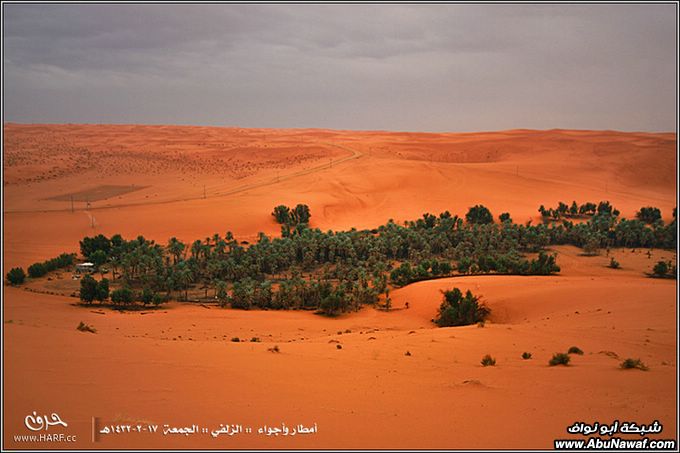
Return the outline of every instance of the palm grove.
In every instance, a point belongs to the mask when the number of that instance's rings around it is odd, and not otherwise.
[[[646,208],[633,220],[619,218],[619,213],[607,201],[597,204],[589,203],[582,211],[577,204],[575,214],[587,218],[577,223],[568,219],[571,211],[560,206],[549,211],[541,207],[544,222],[538,225],[514,223],[508,213],[501,214],[497,223],[488,209],[480,205],[471,207],[464,219],[445,211],[437,216],[427,213],[422,218],[399,225],[391,220],[373,230],[323,231],[309,226],[311,215],[309,208],[301,204],[292,209],[282,205],[275,208],[272,215],[281,225],[281,237],[272,238],[261,232],[255,244],[239,243],[230,231],[187,244],[173,237],[163,246],[141,236],[127,241],[121,235],[85,237],[80,243],[80,253],[101,271],[105,266],[110,268],[112,280],[85,277],[81,281],[81,298],[86,302],[111,300],[116,305],[132,304],[137,301],[156,304],[171,299],[189,300],[189,291],[201,290],[203,298],[213,297],[223,306],[245,309],[299,309],[314,310],[329,315],[355,310],[366,304],[376,304],[381,294],[389,295],[389,286],[402,286],[415,281],[457,274],[496,274],[547,275],[559,271],[555,255],[546,253],[545,248],[551,245],[570,244],[589,250],[607,247],[643,247],[676,248],[675,209],[672,222],[665,224],[652,208]],[[9,283],[21,283],[9,275]],[[118,288],[109,293],[109,283]],[[22,269],[12,269],[10,273],[19,274]]]

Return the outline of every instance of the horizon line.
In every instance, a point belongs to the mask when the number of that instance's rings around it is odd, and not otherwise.
[[[596,129],[564,128],[556,127],[544,129],[532,128],[523,128],[495,129],[460,131],[447,131],[443,130],[437,131],[397,130],[385,129],[354,129],[311,127],[259,127],[232,125],[179,124],[149,123],[104,123],[70,122],[61,123],[49,122],[34,122],[4,121],[3,128],[8,125],[31,126],[131,126],[154,127],[196,127],[229,129],[268,130],[302,130],[348,132],[383,133],[404,133],[427,134],[461,134],[515,132],[558,132],[562,131],[585,132],[602,132],[632,134],[642,133],[647,134],[677,134],[677,130],[670,131],[658,130],[651,131],[647,130]]]

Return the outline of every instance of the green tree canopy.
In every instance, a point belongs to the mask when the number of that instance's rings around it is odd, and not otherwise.
[[[98,286],[97,282],[93,277],[87,274],[81,278],[80,283],[80,300],[84,302],[89,304],[93,302],[97,298],[98,292]]]
[[[6,275],[7,281],[12,285],[19,285],[25,282],[26,274],[23,269],[24,268],[19,267],[15,267],[10,270]]]
[[[493,223],[493,217],[489,209],[482,205],[476,205],[471,207],[466,215],[466,221],[470,224],[488,224]]]

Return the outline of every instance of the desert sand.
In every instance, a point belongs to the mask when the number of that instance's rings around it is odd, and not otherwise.
[[[650,279],[644,275],[658,259],[675,259],[674,251],[613,249],[622,270],[607,269],[608,256],[582,257],[574,246],[554,247],[562,272],[551,277],[475,276],[440,279],[412,284],[392,292],[394,308],[390,313],[368,308],[330,320],[307,312],[238,311],[173,302],[154,312],[123,312],[75,306],[77,299],[3,286],[4,448],[36,448],[13,440],[14,434],[27,434],[23,418],[30,413],[58,413],[77,443],[50,445],[55,448],[550,448],[554,438],[569,438],[566,428],[576,421],[610,423],[616,419],[648,424],[659,419],[664,428],[659,438],[676,438],[677,317],[675,280]],[[25,266],[67,252],[76,252],[81,237],[100,233],[147,237],[163,244],[173,235],[187,242],[231,230],[238,240],[253,241],[261,231],[276,236],[280,229],[269,213],[278,204],[308,203],[312,213],[311,226],[326,229],[373,228],[391,219],[399,222],[446,210],[462,216],[472,204],[483,203],[496,215],[507,210],[516,222],[539,222],[538,205],[555,206],[559,202],[608,200],[630,219],[641,206],[658,206],[668,221],[676,204],[676,136],[672,133],[625,133],[612,131],[522,130],[482,133],[406,133],[381,131],[285,130],[163,126],[47,125],[4,124],[4,267]],[[318,426],[318,433],[297,436],[117,434],[92,436],[92,416],[98,425],[124,423],[217,428],[220,424]],[[493,313],[484,327],[437,328],[431,321],[441,301],[441,291],[455,286],[480,294]],[[575,345],[585,351],[567,367],[548,367],[548,358]],[[618,364],[626,357],[643,359],[650,371],[621,370]],[[496,367],[481,367],[480,358],[487,353],[498,359]],[[79,321],[95,326],[97,334],[76,331]],[[532,360],[521,359],[524,351],[532,352]],[[232,337],[262,341],[231,342]]]

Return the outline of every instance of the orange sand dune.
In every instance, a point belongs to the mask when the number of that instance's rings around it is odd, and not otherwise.
[[[653,250],[651,258],[639,250],[612,250],[622,269],[607,269],[608,256],[582,257],[574,247],[555,247],[562,272],[554,277],[477,276],[420,282],[391,292],[395,310],[385,312],[369,308],[331,320],[307,312],[235,311],[173,303],[155,312],[124,313],[73,306],[75,299],[4,287],[4,448],[44,448],[40,444],[15,442],[14,434],[31,434],[24,425],[26,414],[56,412],[70,426],[53,430],[78,435],[76,444],[50,444],[56,448],[552,448],[552,439],[569,437],[565,427],[576,421],[611,423],[614,419],[665,425],[659,438],[676,438],[676,281],[648,279],[644,275],[657,259],[675,259],[674,252]],[[461,134],[394,133],[381,131],[281,130],[167,126],[41,125],[4,125],[4,268],[28,265],[66,251],[77,251],[80,238],[97,233],[142,236],[164,243],[172,236],[188,241],[231,230],[239,240],[253,240],[260,231],[276,236],[280,229],[269,214],[275,205],[305,203],[312,209],[312,226],[325,229],[371,228],[390,220],[401,221],[447,210],[462,216],[470,205],[483,202],[496,215],[507,210],[516,222],[538,221],[538,205],[555,206],[557,202],[610,200],[628,218],[642,206],[658,206],[667,220],[675,203],[676,134],[625,133],[609,131],[525,130]],[[92,436],[92,416],[98,425],[124,423],[218,428],[220,423],[246,426],[316,424],[318,433],[295,436],[238,435],[226,436],[134,433]],[[431,322],[441,301],[441,291],[456,286],[479,294],[492,310],[490,321],[481,327],[435,328]],[[102,186],[138,186],[144,188],[85,203],[51,199],[76,192],[104,193]],[[585,351],[567,367],[548,367],[548,358],[575,345]],[[650,371],[620,370],[618,364],[627,357],[643,359]],[[497,358],[497,367],[481,367],[480,358],[487,353]],[[75,330],[80,320],[97,328],[96,335]],[[520,357],[526,350],[534,355],[529,361]],[[231,342],[232,337],[261,342]],[[267,351],[278,344],[280,353]]]
[[[516,221],[538,220],[538,205],[555,206],[558,201],[610,200],[626,217],[631,217],[641,206],[655,205],[668,220],[675,203],[675,135],[584,131],[514,131],[468,134],[439,134],[150,126],[9,125],[5,125],[5,207],[7,236],[14,239],[4,244],[6,265],[27,265],[48,255],[70,250],[81,237],[91,233],[142,235],[165,243],[171,234],[188,241],[229,230],[246,240],[255,238],[260,231],[275,235],[280,230],[269,215],[274,205],[304,203],[312,208],[312,225],[324,229],[372,228],[392,218],[399,221],[417,218],[425,212],[439,213],[445,210],[462,215],[472,204],[483,203],[496,215],[507,210]],[[51,198],[105,185],[138,186],[142,189],[86,204],[77,202],[57,201]],[[32,161],[49,159],[55,169],[49,171],[31,166]],[[503,150],[507,158],[483,157]],[[248,175],[236,178],[232,174],[248,167]],[[462,153],[474,157],[471,162],[455,158]]]

